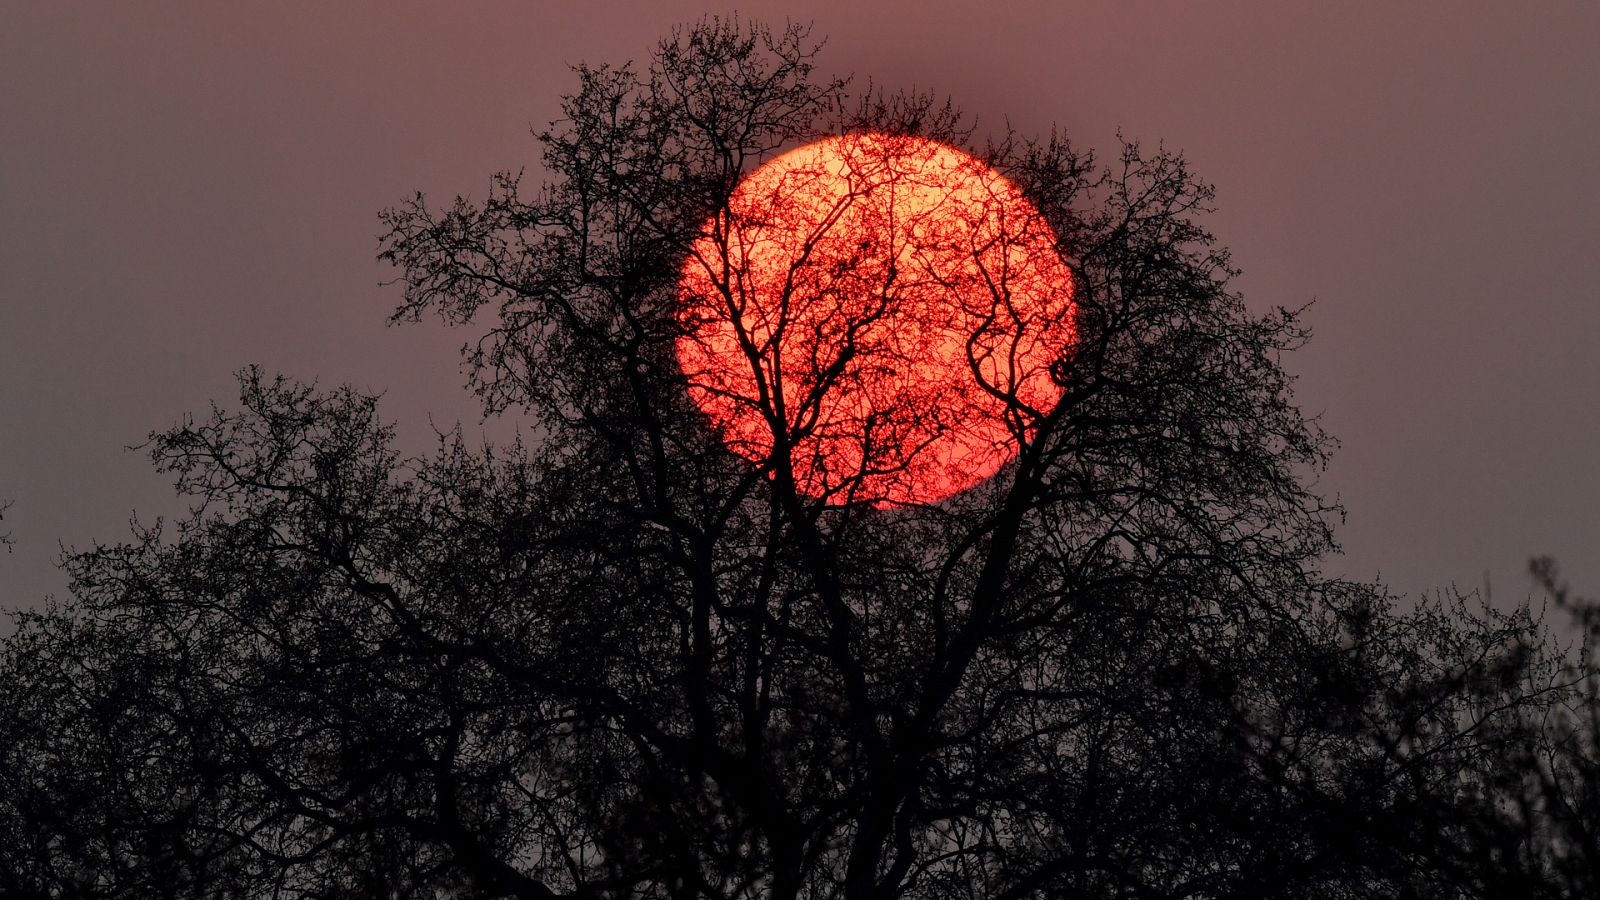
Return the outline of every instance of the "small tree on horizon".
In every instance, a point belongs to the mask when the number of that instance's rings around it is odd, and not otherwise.
[[[532,423],[527,441],[482,449],[448,433],[431,456],[401,458],[374,397],[244,370],[239,406],[153,435],[151,455],[198,504],[192,519],[68,557],[73,604],[21,619],[1,658],[0,895],[55,897],[1126,897],[1574,897],[1595,886],[1595,702],[1526,608],[1505,614],[1442,600],[1402,614],[1380,588],[1322,576],[1339,511],[1314,490],[1332,442],[1295,407],[1282,357],[1307,339],[1296,310],[1253,313],[1231,287],[1232,261],[1201,222],[1213,197],[1180,155],[1126,141],[1106,166],[1062,139],[1003,135],[977,148],[957,111],[926,96],[853,93],[847,81],[816,78],[809,33],[710,20],[672,34],[643,67],[580,67],[561,120],[539,136],[547,182],[501,173],[483,202],[411,199],[386,213],[383,250],[404,289],[397,320],[434,314],[479,332],[466,357],[488,415],[514,411]],[[780,153],[825,138],[865,134],[925,139],[968,150],[1036,207],[1070,273],[1072,337],[1048,363],[1053,405],[998,376],[979,385],[1007,426],[1011,461],[979,485],[936,500],[885,502],[869,488],[921,463],[881,433],[945,434],[963,422],[911,393],[860,419],[852,468],[806,471],[827,406],[904,351],[895,341],[850,341],[912,289],[869,234],[851,266],[796,271],[759,326],[742,323],[739,265],[711,270],[762,393],[737,397],[766,423],[759,454],[739,449],[694,400],[719,384],[682,364],[685,257],[701,243],[729,261],[751,214],[733,199],[744,177]],[[973,318],[1006,337],[1024,330],[1000,277]],[[813,307],[848,284],[869,284],[882,303]],[[995,345],[968,341],[974,377]]]

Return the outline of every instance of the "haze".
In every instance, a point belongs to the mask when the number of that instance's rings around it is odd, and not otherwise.
[[[985,4],[925,2],[741,4],[746,17],[809,20],[830,39],[821,66],[889,87],[948,93],[985,128],[1042,134],[1054,123],[1079,144],[1113,149],[1117,132],[1182,149],[1219,192],[1213,227],[1245,272],[1237,284],[1256,309],[1315,301],[1312,345],[1290,358],[1301,402],[1344,442],[1321,485],[1350,509],[1332,571],[1383,579],[1402,592],[1492,581],[1496,596],[1525,597],[1529,554],[1556,554],[1582,592],[1600,593],[1600,480],[1591,473],[1600,431],[1600,365],[1592,347],[1600,328],[1596,145],[1600,145],[1600,5],[1410,4]],[[492,170],[538,166],[529,130],[556,118],[570,63],[640,59],[673,26],[713,10],[700,3],[276,4],[10,4],[0,34],[0,477],[15,551],[0,555],[0,603],[25,607],[66,589],[51,561],[59,546],[121,539],[133,509],[147,518],[184,509],[130,443],[233,394],[232,372],[251,361],[302,378],[380,389],[409,449],[427,447],[432,423],[479,425],[454,352],[470,333],[382,324],[400,296],[375,258],[378,210],[415,191],[483,194]]]

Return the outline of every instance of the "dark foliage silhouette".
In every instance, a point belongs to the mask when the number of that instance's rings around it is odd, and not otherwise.
[[[1281,898],[1582,896],[1596,889],[1597,725],[1593,675],[1551,643],[1537,617],[1444,597],[1403,613],[1380,588],[1320,576],[1339,511],[1314,490],[1331,442],[1296,409],[1280,358],[1306,338],[1296,311],[1250,312],[1229,285],[1233,267],[1201,222],[1212,196],[1177,154],[1128,142],[1106,166],[1060,139],[1003,138],[974,151],[1034,202],[1072,271],[1075,337],[1050,368],[1061,397],[1046,409],[995,379],[1016,457],[989,481],[935,503],[876,504],[851,492],[888,464],[877,434],[937,410],[891,404],[862,431],[858,470],[829,473],[828,492],[802,491],[810,413],[889,351],[841,345],[790,364],[753,403],[771,430],[764,464],[729,450],[693,401],[674,347],[685,331],[677,277],[707,221],[724,221],[739,177],[777,152],[830,135],[868,133],[970,144],[963,120],[950,106],[814,78],[808,34],[710,21],[673,35],[643,67],[581,67],[563,119],[540,137],[549,182],[533,189],[502,173],[485,199],[434,206],[419,195],[387,213],[383,249],[404,288],[398,319],[435,314],[478,330],[468,368],[490,414],[516,411],[532,424],[526,441],[482,450],[449,433],[430,456],[402,458],[372,396],[243,371],[239,404],[154,435],[148,449],[197,505],[192,518],[70,556],[72,604],[21,618],[0,664],[0,894],[10,897],[881,897]],[[988,299],[1002,316],[1010,288],[998,278]],[[737,307],[736,276],[716,287]]]

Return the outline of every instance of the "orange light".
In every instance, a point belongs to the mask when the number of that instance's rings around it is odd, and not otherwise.
[[[860,133],[831,138],[783,154],[755,170],[736,187],[725,210],[706,223],[681,269],[678,355],[694,401],[734,452],[765,465],[777,447],[787,447],[797,487],[809,497],[887,503],[933,502],[988,479],[1016,453],[1021,409],[1048,410],[1061,393],[1048,371],[1073,339],[1072,277],[1056,248],[1056,237],[1032,203],[997,171],[971,156],[930,139]]]

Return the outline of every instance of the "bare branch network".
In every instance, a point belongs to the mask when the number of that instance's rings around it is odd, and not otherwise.
[[[154,435],[148,449],[197,505],[190,519],[70,556],[72,604],[21,620],[0,661],[0,894],[7,897],[404,898],[1178,898],[1559,897],[1592,893],[1599,859],[1594,674],[1550,644],[1538,617],[1444,600],[1401,613],[1381,588],[1321,576],[1340,511],[1315,490],[1332,441],[1296,408],[1281,358],[1307,338],[1297,310],[1250,311],[1229,284],[1234,266],[1203,224],[1213,194],[1177,154],[1128,142],[1105,166],[1060,138],[1001,137],[979,147],[951,105],[817,78],[809,33],[710,20],[672,34],[643,66],[580,67],[562,119],[538,137],[547,181],[498,174],[487,197],[436,205],[418,195],[386,213],[382,253],[399,271],[401,320],[436,314],[477,333],[467,352],[472,382],[491,414],[514,410],[534,424],[528,441],[481,449],[450,433],[428,457],[401,458],[373,397],[244,370],[239,405]],[[840,157],[784,155],[831,140]]]

